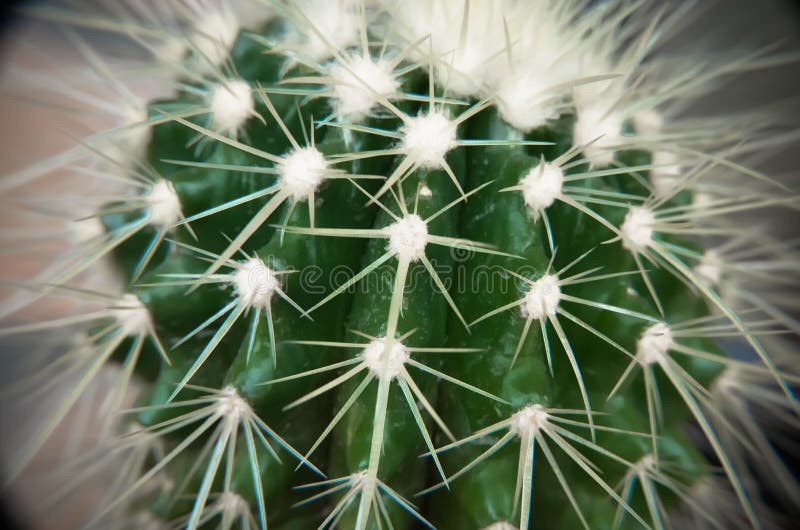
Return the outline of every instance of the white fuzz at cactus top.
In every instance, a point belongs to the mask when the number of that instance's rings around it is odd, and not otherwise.
[[[328,165],[322,153],[313,147],[303,147],[295,150],[281,160],[278,168],[281,181],[289,193],[297,200],[305,199],[318,188],[323,181],[328,170]]]
[[[271,299],[280,286],[278,279],[273,271],[261,260],[257,258],[252,258],[239,266],[237,271],[233,275],[232,282],[242,305],[250,307],[262,308],[267,307]]]
[[[230,50],[240,30],[240,25],[234,13],[230,9],[222,7],[206,11],[195,21],[191,41],[202,61],[214,67],[221,65],[227,58]]]
[[[508,3],[504,1],[456,2],[449,0],[432,0],[421,2],[414,0],[397,0],[393,3],[395,7],[395,24],[402,31],[407,42],[422,41],[425,45],[417,46],[411,52],[412,59],[421,62],[433,57],[440,59],[434,62],[436,81],[447,88],[449,92],[461,97],[477,95],[487,80],[487,75],[491,70],[491,59],[502,51],[504,39],[502,21],[503,9]],[[463,34],[466,21],[467,35]]]
[[[523,316],[533,319],[542,319],[555,315],[561,300],[561,291],[557,276],[553,275],[545,275],[531,284],[529,289],[525,295],[525,301],[521,309]]]
[[[650,209],[643,207],[631,207],[625,217],[622,225],[620,228],[620,235],[623,247],[635,253],[640,253],[647,249],[651,244],[654,231],[655,216]]]
[[[562,194],[563,189],[564,175],[563,170],[558,166],[553,164],[545,163],[530,169],[530,170],[520,182],[525,203],[530,209],[534,215],[538,215],[542,211],[551,206],[556,199]]]
[[[298,29],[303,27],[303,35],[294,38],[300,37],[301,41],[297,45],[300,51],[314,61],[321,61],[348,47],[357,41],[360,19],[357,7],[359,3],[355,0],[299,0],[296,4],[302,15],[298,17]]]
[[[220,416],[228,419],[233,423],[237,423],[253,415],[253,412],[248,402],[243,398],[239,394],[235,387],[229,385],[222,389],[219,394],[215,403],[216,413]]]
[[[249,84],[245,80],[237,79],[228,81],[224,84],[218,86],[213,90],[210,100],[209,109],[212,116],[212,128],[228,133],[234,133],[243,125],[248,118],[255,114],[254,102]]]
[[[181,218],[181,207],[179,198],[172,184],[168,181],[161,179],[152,186],[148,196],[149,208],[149,220],[150,224],[158,227],[165,228],[172,226]]]
[[[409,354],[405,347],[398,341],[392,341],[390,348],[387,351],[385,339],[376,339],[369,343],[364,349],[361,354],[361,358],[364,364],[372,374],[381,379],[387,379],[391,380],[399,376],[404,371],[404,365],[409,358]]]
[[[391,63],[384,59],[374,60],[370,57],[356,54],[345,56],[344,63],[333,62],[329,68],[338,114],[345,119],[353,121],[360,121],[378,104],[380,98],[392,99],[397,94],[399,87],[399,81],[393,76]]]
[[[449,120],[444,114],[435,111],[425,114],[421,114],[415,117],[407,119],[401,130],[403,136],[401,148],[408,157],[421,167],[432,169],[442,167],[445,155],[457,145],[456,138],[457,124]]]
[[[112,309],[115,318],[120,326],[120,332],[126,336],[141,336],[147,334],[152,326],[151,315],[147,308],[136,295],[128,293],[123,295],[119,301]]]
[[[559,113],[553,94],[548,92],[548,80],[544,79],[540,72],[528,72],[523,75],[517,75],[503,80],[497,91],[497,109],[505,121],[520,131],[527,132],[536,127],[543,125],[549,120],[558,118]]]
[[[549,414],[543,406],[539,404],[533,404],[522,409],[512,415],[510,426],[510,431],[519,436],[535,436],[539,430],[547,425],[549,421]]]
[[[645,330],[637,342],[636,359],[641,363],[645,365],[650,365],[656,363],[662,363],[667,357],[668,351],[673,347],[674,343],[672,333],[666,323],[656,323]]]
[[[388,250],[399,258],[411,262],[417,261],[425,255],[425,249],[428,242],[428,232],[426,223],[417,214],[410,214],[390,225],[387,229],[389,237]]]

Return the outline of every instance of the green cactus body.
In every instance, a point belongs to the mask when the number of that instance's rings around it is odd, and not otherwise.
[[[220,64],[213,64],[201,33],[182,56],[175,96],[148,104],[149,143],[131,170],[143,191],[100,209],[105,230],[120,240],[105,247],[147,313],[141,322],[115,316],[111,334],[90,338],[92,349],[118,344],[111,357],[147,384],[135,416],[140,429],[111,447],[126,449],[145,436],[158,438],[162,452],[122,493],[94,512],[87,526],[99,528],[122,510],[146,510],[166,527],[277,528],[410,529],[424,526],[449,530],[670,528],[670,513],[682,504],[714,526],[689,493],[717,475],[725,478],[747,525],[760,526],[743,461],[729,454],[730,425],[709,396],[733,362],[713,339],[722,336],[742,337],[762,359],[750,369],[775,386],[783,407],[796,408],[785,377],[754,335],[745,313],[735,313],[700,274],[702,222],[737,204],[722,198],[718,210],[692,211],[695,186],[725,155],[692,158],[673,194],[657,195],[659,139],[678,157],[694,147],[649,135],[625,97],[652,112],[664,98],[639,96],[636,65],[649,45],[649,25],[629,19],[636,5],[621,1],[605,14],[581,1],[528,8],[575,28],[564,54],[609,56],[541,93],[542,119],[532,119],[509,96],[518,79],[513,67],[497,86],[465,83],[466,54],[475,44],[463,32],[451,57],[435,27],[418,40],[392,7],[343,0],[338,7],[275,2],[276,13],[257,31],[239,31]],[[459,12],[464,27],[486,23],[504,44],[484,52],[487,72],[499,56],[521,69],[525,64],[524,3],[433,1],[430,24]],[[688,423],[698,424],[720,469],[707,462],[686,430]],[[352,38],[341,43],[323,17],[332,14]],[[94,262],[91,256],[63,274],[65,283]],[[619,83],[624,87],[619,100],[601,98]],[[594,116],[596,133],[586,139],[586,120]],[[538,88],[531,79],[521,102]],[[166,485],[144,488],[157,475]]]

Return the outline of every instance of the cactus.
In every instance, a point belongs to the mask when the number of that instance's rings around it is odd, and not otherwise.
[[[96,445],[66,461],[55,482],[66,497],[109,465],[120,471],[78,525],[90,528],[419,528],[503,530],[537,528],[769,528],[773,521],[759,477],[769,476],[771,505],[796,514],[800,491],[755,411],[798,427],[791,348],[779,337],[800,330],[782,288],[797,279],[794,243],[774,237],[769,228],[741,221],[748,212],[796,208],[797,199],[785,185],[756,169],[759,154],[792,142],[797,132],[783,126],[774,108],[750,108],[738,114],[687,117],[682,109],[736,75],[793,59],[787,56],[675,57],[653,52],[691,11],[668,12],[649,2],[438,0],[427,2],[317,1],[233,2],[199,0],[94,13],[58,7],[31,7],[30,15],[70,26],[120,33],[149,52],[149,67],[174,88],[170,97],[143,102],[78,34],[69,33],[97,75],[124,99],[109,103],[120,122],[57,156],[6,178],[6,190],[58,168],[122,182],[121,189],[88,212],[69,211],[84,235],[46,276],[26,284],[2,312],[64,295],[93,307],[76,315],[4,327],[2,335],[78,327],[78,334],[7,392],[64,390],[8,464],[12,484],[71,409],[79,409],[105,367],[114,366],[113,383],[103,403],[104,434]],[[119,293],[88,287],[84,278],[108,260],[125,280]],[[751,361],[732,356],[733,347],[747,350]],[[130,407],[131,386],[142,388]]]

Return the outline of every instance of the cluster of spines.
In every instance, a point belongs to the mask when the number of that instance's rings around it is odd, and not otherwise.
[[[740,137],[728,133],[705,153],[690,146],[715,128],[672,132],[658,122],[653,110],[682,95],[679,86],[640,88],[636,74],[651,45],[656,24],[630,22],[635,4],[581,13],[580,2],[553,15],[575,54],[591,57],[593,48],[607,52],[598,71],[568,71],[552,56],[528,65],[508,19],[520,7],[511,1],[490,35],[506,37],[485,50],[470,38],[470,24],[503,11],[479,2],[434,2],[430,31],[408,21],[401,5],[387,10],[398,21],[376,46],[363,3],[344,1],[315,13],[305,4],[275,4],[294,25],[251,41],[287,58],[272,79],[244,82],[227,55],[237,39],[239,25],[227,3],[192,4],[184,15],[202,14],[172,69],[182,81],[177,86],[201,104],[152,105],[150,118],[140,116],[81,147],[104,169],[144,191],[132,199],[124,195],[92,217],[124,216],[108,234],[94,234],[84,255],[32,290],[38,296],[66,291],[80,297],[97,296],[63,286],[112,251],[120,251],[145,230],[152,234],[145,246],[138,246],[130,276],[143,298],[164,287],[191,288],[186,300],[209,285],[222,284],[233,298],[169,346],[189,351],[189,362],[170,373],[172,388],[154,397],[156,418],[129,440],[180,432],[191,432],[115,499],[94,513],[90,527],[113,511],[219,421],[187,477],[202,476],[191,508],[180,524],[192,529],[220,514],[222,526],[267,524],[256,437],[277,460],[270,437],[318,473],[308,458],[373,382],[377,381],[366,462],[342,476],[310,485],[329,486],[340,498],[321,526],[393,524],[389,499],[428,525],[421,512],[380,477],[387,444],[385,425],[398,410],[389,391],[397,392],[444,487],[517,438],[520,446],[513,503],[507,516],[520,528],[530,525],[535,451],[541,451],[583,526],[589,526],[562,462],[586,474],[616,505],[614,525],[626,518],[656,529],[669,524],[655,484],[686,501],[685,484],[670,476],[670,463],[659,455],[665,383],[671,386],[685,410],[700,426],[751,524],[758,527],[746,465],[728,454],[762,440],[730,439],[730,421],[712,399],[715,392],[726,397],[753,437],[760,433],[741,411],[733,388],[753,379],[782,388],[779,398],[792,415],[797,410],[788,375],[779,370],[757,336],[798,327],[777,305],[728,276],[728,272],[763,277],[758,270],[720,257],[745,239],[737,234],[719,250],[700,252],[684,238],[735,233],[721,218],[751,209],[790,205],[792,200],[758,188],[743,197],[718,196],[698,185],[720,167],[772,186],[770,179],[731,160]],[[245,370],[255,352],[268,352],[267,388],[334,370],[346,371],[285,404],[289,410],[365,374],[356,388],[345,387],[340,410],[303,457],[259,418],[240,393],[260,394],[251,387],[202,388],[194,378],[223,342],[243,344]],[[383,309],[386,315],[350,316],[366,343],[290,335],[293,345],[356,349],[357,355],[278,376],[286,363],[276,342],[272,303],[275,294],[312,327],[315,314],[385,264],[393,268],[388,296],[354,300]],[[154,331],[160,322],[135,294],[101,300],[106,308],[86,316],[6,329],[4,334],[86,322],[113,323],[79,342],[76,352],[90,355],[78,381],[29,446],[34,452],[104,364],[126,340],[121,389],[131,376],[146,338],[150,338],[168,366],[171,361]],[[447,370],[461,354],[479,359],[493,354],[492,349],[459,345],[478,324],[516,310],[519,332],[508,356],[508,371],[539,370],[554,377],[555,351],[565,353],[573,377],[531,386],[528,402],[514,403],[511,395],[477,386]],[[465,315],[427,253],[436,246],[468,251],[509,265],[519,258],[534,269],[534,275],[505,271],[521,284],[522,296],[478,315]],[[298,264],[282,262],[282,245],[320,237],[370,239],[363,270],[309,306],[298,304],[282,286]],[[408,367],[514,410],[506,418],[458,441],[431,402],[435,383],[421,390]],[[266,175],[269,184],[185,215],[180,181],[170,180],[175,167]],[[522,212],[531,236],[520,248],[464,238],[456,225],[459,207],[488,199]],[[644,374],[647,425],[596,425],[591,394],[611,398],[637,369]],[[356,201],[379,212],[375,228],[328,226],[317,222],[318,191],[336,181],[351,187]],[[581,357],[561,323],[566,319],[627,365],[612,388],[587,389]],[[163,124],[180,127],[194,150],[194,160],[158,159],[162,169],[141,160],[147,131]],[[251,218],[208,248],[199,248],[193,225],[254,202]],[[573,286],[613,280],[631,292],[642,286],[648,295],[629,305],[569,293]],[[451,312],[448,342],[428,343],[436,333],[402,326],[410,312],[426,309]],[[245,437],[255,502],[251,516],[234,490],[237,436]],[[565,303],[632,319],[636,337],[611,333],[575,314]],[[595,441],[604,432],[647,439],[652,451],[633,462]],[[723,336],[740,337],[750,345],[763,365],[734,362],[702,341]],[[449,477],[438,454],[508,431]],[[171,259],[180,251],[209,266],[159,274],[151,284],[141,280],[161,252]],[[576,116],[569,142],[536,136],[554,119],[572,108],[564,94],[572,93]],[[609,484],[582,450],[588,449],[627,468],[622,484]],[[620,245],[634,267],[609,273],[601,271],[601,244]],[[660,282],[680,293],[696,292],[697,305],[674,318]],[[430,274],[433,298],[404,291],[411,269],[418,267]],[[555,81],[535,94],[518,92],[538,67],[553,74]],[[556,221],[569,210],[588,242],[571,242]],[[352,171],[354,162],[393,159],[384,176]],[[492,162],[478,182],[465,182],[463,168],[481,156]],[[268,252],[243,253],[257,234],[275,230]],[[305,116],[307,100],[331,100],[328,117]],[[259,147],[252,134],[269,130],[286,152]],[[205,153],[223,145],[246,164],[204,158]],[[139,39],[156,30],[122,23],[116,29]],[[412,358],[413,352],[443,354],[447,359],[432,366]],[[760,249],[790,262],[791,248],[769,243]],[[644,493],[645,511],[632,508],[631,491],[637,483]],[[403,81],[427,76],[427,94],[419,95]],[[620,161],[635,150],[653,153],[649,160],[632,164]],[[498,189],[492,177],[503,157],[513,160],[495,180],[510,180]],[[687,189],[712,193],[702,204],[686,200]],[[139,147],[122,153],[110,148],[121,136]],[[577,396],[578,409],[548,407],[547,399],[573,401]],[[425,411],[449,441],[438,447]],[[642,34],[624,51],[619,44],[634,28]],[[705,81],[738,68],[736,62],[717,68]],[[358,137],[372,138],[373,149],[354,149]],[[736,299],[720,297],[724,280],[735,291]],[[101,60],[83,43],[85,56],[99,69]],[[251,316],[244,334],[236,335],[236,321]],[[559,462],[547,444],[554,443],[569,459]],[[507,55],[508,69],[493,67],[497,55]],[[452,21],[454,5],[458,31],[434,26]],[[682,355],[702,367],[685,368],[675,355]],[[177,417],[168,411],[184,406],[195,409]],[[326,128],[326,146],[314,141],[321,128]],[[791,477],[783,477],[791,498],[796,495]],[[587,429],[589,440],[564,427]],[[179,401],[184,389],[202,394]],[[301,216],[294,206],[305,201],[307,208]],[[116,442],[114,452],[128,447],[130,442]],[[574,414],[586,416],[586,423],[568,418]],[[336,16],[335,30],[323,15]],[[513,524],[496,520],[486,528]],[[44,16],[70,17],[46,10]]]

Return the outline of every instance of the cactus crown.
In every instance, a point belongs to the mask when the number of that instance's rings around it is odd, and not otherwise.
[[[794,196],[751,165],[768,140],[782,143],[769,112],[758,109],[739,115],[688,117],[679,110],[735,72],[761,67],[761,57],[707,60],[702,56],[672,57],[650,53],[688,13],[658,11],[656,2],[433,0],[429,2],[352,0],[243,1],[189,0],[164,8],[135,7],[108,15],[51,7],[34,8],[33,15],[67,24],[116,31],[149,51],[148,65],[173,87],[171,96],[119,112],[121,121],[47,164],[7,178],[18,184],[58,166],[81,175],[103,174],[124,185],[90,212],[104,227],[76,238],[76,250],[23,301],[62,294],[98,307],[78,316],[5,328],[3,335],[77,324],[87,331],[58,354],[66,373],[42,369],[33,380],[69,383],[70,390],[36,430],[11,471],[15,478],[71,408],[77,407],[105,364],[118,367],[109,402],[121,409],[134,374],[144,387],[135,409],[107,412],[115,423],[89,457],[127,467],[83,521],[86,527],[211,528],[417,528],[509,530],[531,528],[669,528],[678,511],[700,526],[725,528],[728,523],[701,502],[700,489],[718,488],[741,515],[739,525],[759,528],[765,524],[756,476],[767,468],[780,482],[779,503],[797,507],[800,489],[742,400],[740,389],[755,389],[795,427],[798,405],[775,333],[798,330],[765,263],[787,275],[796,273],[794,247],[740,221],[743,211],[794,206]],[[108,260],[125,276],[120,293],[98,293],[85,276]],[[103,82],[132,99],[122,80],[86,42],[74,39]],[[716,340],[733,336],[756,356],[752,363],[733,359]],[[689,424],[697,427],[714,458],[708,461],[686,431]],[[767,462],[754,470],[751,451]],[[72,470],[76,483],[91,474]]]

